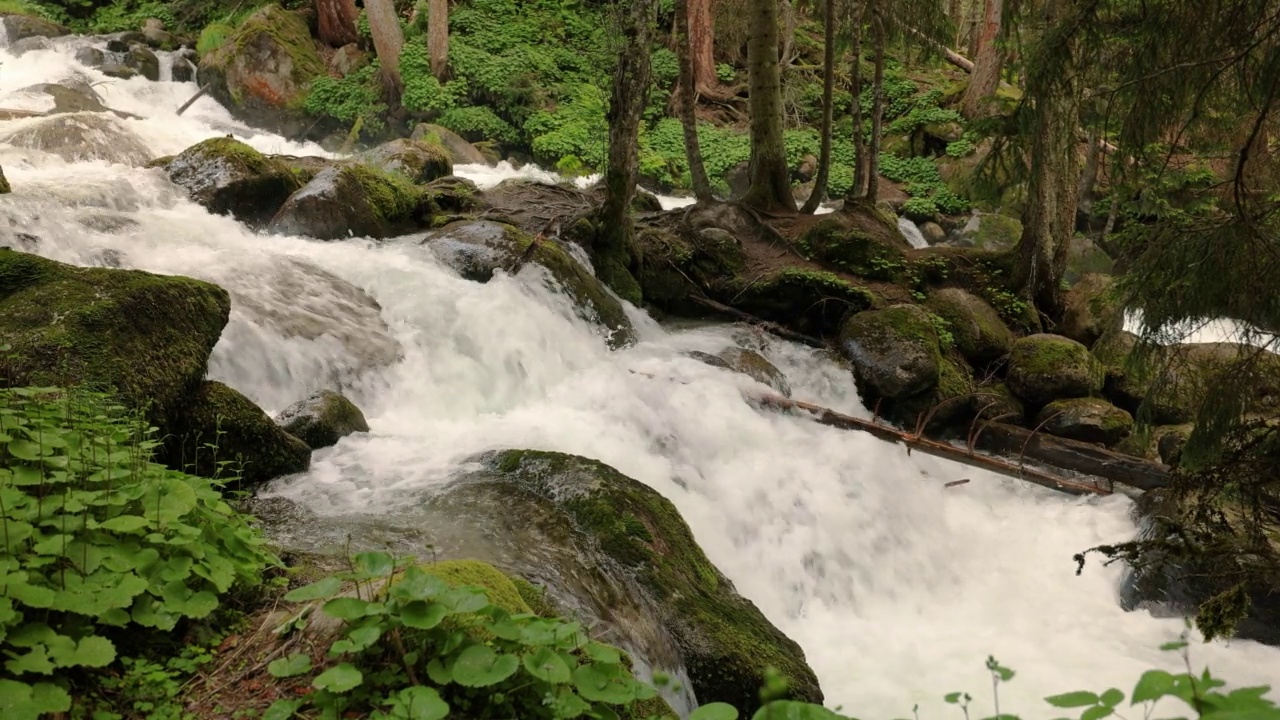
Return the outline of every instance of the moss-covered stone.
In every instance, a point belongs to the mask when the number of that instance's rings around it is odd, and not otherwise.
[[[843,325],[839,338],[840,352],[853,363],[855,377],[864,401],[872,401],[881,398],[903,398],[918,395],[937,387],[942,357],[937,331],[928,313],[917,305],[897,305],[881,310],[869,310],[855,314]]]
[[[999,359],[1008,353],[1014,340],[1013,335],[996,310],[984,300],[960,288],[945,288],[930,294],[926,305],[948,324],[948,330],[952,334],[957,349],[965,358],[979,367]]]
[[[269,223],[267,230],[276,234],[299,235],[322,240],[335,240],[356,237],[384,238],[408,232],[418,226],[423,200],[422,191],[399,174],[392,174],[360,163],[352,163],[323,169],[308,183],[290,196]]]
[[[732,585],[704,555],[675,507],[655,491],[597,461],[551,452],[512,450],[492,453],[480,458],[489,473],[471,481],[499,485],[511,503],[537,503],[552,506],[610,560],[630,572],[650,598],[677,645],[699,702],[728,702],[748,715],[760,706],[759,693],[768,667],[778,668],[789,682],[791,697],[820,704],[823,695],[800,647],[773,626],[750,601],[737,594]]]
[[[357,406],[340,393],[327,390],[322,390],[287,408],[277,416],[276,421],[290,434],[304,441],[311,449],[316,450],[334,445],[343,437],[358,432],[367,432],[369,427],[363,414]]]
[[[491,603],[513,614],[534,612],[533,608],[525,600],[519,588],[512,578],[490,564],[475,560],[448,560],[421,566],[424,571],[438,577],[452,587],[472,587],[483,591]]]
[[[1090,348],[1106,333],[1119,333],[1123,328],[1124,318],[1114,290],[1114,281],[1110,276],[1094,273],[1081,277],[1065,295],[1063,320],[1058,329],[1060,334],[1081,343]]]
[[[227,292],[216,286],[188,278],[156,275],[140,271],[74,267],[21,252],[0,249],[0,346],[10,347],[0,354],[0,379],[19,385],[79,385],[106,390],[114,388],[129,406],[151,408],[147,417],[162,427],[183,407],[206,373],[208,358],[229,318],[230,300]]]
[[[11,192],[11,187],[9,182],[5,176],[1,167],[0,169],[0,194],[7,194]]]
[[[216,214],[231,215],[251,225],[260,225],[269,221],[292,194],[303,186],[297,175],[285,162],[264,155],[248,145],[231,138],[220,137],[206,140],[187,149],[167,163],[164,168],[171,181],[185,189],[193,200]]]
[[[296,137],[310,126],[302,107],[314,79],[327,73],[326,66],[311,35],[307,21],[301,14],[284,10],[277,4],[268,4],[247,17],[221,45],[200,59],[198,78],[200,85],[210,85],[210,94],[242,121],[290,137]]]
[[[993,385],[976,388],[971,396],[970,408],[973,415],[984,420],[1014,424],[1020,424],[1024,422],[1026,413],[1022,401],[1011,392],[1005,383],[998,383]]]
[[[876,298],[869,290],[845,280],[830,272],[789,266],[758,279],[733,278],[723,293],[733,300],[733,305],[764,319],[786,324],[803,332],[819,335],[834,335],[849,314],[863,311],[873,306]]]
[[[253,486],[283,475],[304,472],[310,467],[311,449],[303,441],[285,432],[262,409],[237,391],[219,382],[204,381],[185,403],[165,440],[163,459],[170,467],[205,477],[237,480],[241,487]]]
[[[1105,374],[1103,368],[1082,344],[1065,337],[1047,334],[1038,334],[1019,339],[1014,343],[1010,356],[1007,381],[1009,387],[1018,397],[1036,408],[1058,399],[1084,397],[1097,394],[1102,390]]]
[[[1050,434],[1091,443],[1099,443],[1109,447],[1114,446],[1130,434],[1134,427],[1134,421],[1129,413],[1103,400],[1095,398],[1073,398],[1051,402],[1042,409],[1036,419],[1037,424]]]
[[[396,173],[416,184],[424,184],[451,175],[453,171],[452,162],[447,152],[438,142],[418,141],[401,138],[380,145],[364,153],[364,161],[371,166],[389,173]]]
[[[871,279],[892,280],[900,275],[904,266],[904,252],[909,246],[902,237],[896,225],[871,206],[862,204],[863,211],[852,215],[848,213],[833,213],[816,222],[797,242],[797,248],[808,257],[833,268]]]
[[[62,37],[71,33],[68,28],[41,17],[25,13],[8,13],[0,16],[0,26],[5,34],[10,46],[27,38],[38,37],[51,38]]]
[[[458,134],[440,125],[422,123],[417,125],[410,137],[411,140],[428,142],[440,145],[454,164],[490,164],[484,154],[474,145]]]
[[[634,342],[634,329],[622,305],[591,272],[553,240],[539,240],[537,248],[529,249],[534,239],[514,226],[496,222],[475,220],[451,223],[429,235],[426,242],[435,253],[469,279],[486,283],[499,268],[508,271],[527,261],[545,267],[561,290],[573,298],[580,317],[603,326],[609,333],[610,346],[618,349]]]
[[[647,226],[637,230],[640,261],[636,274],[644,302],[668,312],[690,316],[706,310],[690,299],[700,294],[708,294],[710,289],[737,275],[745,265],[745,255],[741,244],[733,234],[720,228],[705,228],[686,236]]]
[[[994,251],[1006,251],[1016,246],[1022,235],[1022,224],[1018,219],[1005,215],[993,213],[975,214],[960,232],[975,248]]]

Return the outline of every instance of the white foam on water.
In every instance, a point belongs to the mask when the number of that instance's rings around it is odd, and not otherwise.
[[[480,450],[506,446],[559,450],[600,459],[656,489],[676,504],[707,554],[774,623],[803,646],[832,706],[842,705],[861,718],[907,717],[917,702],[925,719],[949,714],[940,697],[953,690],[969,690],[986,710],[988,654],[1020,672],[1001,692],[1003,711],[1051,718],[1041,697],[1066,690],[1129,687],[1150,666],[1177,670],[1180,659],[1156,648],[1180,634],[1182,621],[1119,608],[1120,569],[1092,565],[1077,577],[1071,555],[1099,543],[1124,541],[1136,533],[1125,497],[1075,499],[890,446],[866,436],[751,409],[742,393],[765,389],[748,379],[684,357],[685,350],[717,351],[735,340],[729,327],[664,330],[634,307],[641,343],[612,353],[600,328],[583,321],[536,265],[482,285],[465,281],[413,240],[327,242],[259,235],[190,202],[157,171],[95,162],[71,163],[31,150],[0,146],[0,161],[15,190],[0,201],[0,241],[32,243],[41,255],[76,264],[108,263],[211,280],[231,291],[235,310],[211,361],[211,375],[241,390],[272,412],[341,376],[373,429],[316,454],[311,471],[272,488],[323,513],[387,511],[450,478],[461,460]],[[127,122],[158,157],[231,131],[263,151],[324,155],[323,149],[246,128],[206,96],[179,119],[174,111],[192,95],[194,85],[111,80],[75,64],[67,48],[12,57],[1,50],[0,94],[80,73],[95,81],[109,106],[144,117]],[[818,352],[770,338],[765,354],[788,374],[796,397],[866,417],[846,367]],[[1275,682],[1280,650],[1248,642],[1194,645],[1195,661],[1240,685]],[[460,166],[458,171],[487,188],[512,175],[556,182],[552,172],[500,164],[497,168]],[[84,225],[90,214],[129,222],[108,232]],[[970,483],[946,490],[944,482],[966,478]],[[368,297],[381,306],[370,323]]]

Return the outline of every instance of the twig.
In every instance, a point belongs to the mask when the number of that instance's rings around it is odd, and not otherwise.
[[[193,96],[177,110],[176,116],[180,116],[192,105],[209,91],[212,86],[212,83],[207,83],[199,89],[197,93]]]

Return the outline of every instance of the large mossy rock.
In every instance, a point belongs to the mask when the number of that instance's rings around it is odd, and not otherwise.
[[[935,314],[947,322],[949,330],[954,338],[957,350],[977,368],[998,360],[1009,352],[1014,340],[1013,334],[993,307],[984,300],[961,288],[945,288],[935,292],[928,297],[927,305]]]
[[[708,560],[674,506],[654,490],[597,461],[551,452],[510,450],[492,453],[478,458],[484,469],[459,482],[464,493],[488,492],[516,514],[524,513],[518,508],[540,508],[542,512],[573,528],[601,559],[615,564],[631,576],[650,600],[663,628],[672,636],[699,703],[728,702],[749,716],[760,704],[759,693],[769,668],[777,668],[789,682],[791,698],[821,704],[822,692],[800,646],[774,627],[755,605],[738,594],[729,580]]]
[[[830,272],[797,267],[786,267],[758,278],[733,277],[727,285],[721,285],[726,299],[731,299],[733,305],[761,318],[784,324],[805,333],[827,337],[838,332],[844,319],[851,313],[856,313],[872,307],[876,297],[866,288],[844,279]]]
[[[492,164],[480,149],[456,133],[439,125],[423,123],[416,127],[410,137],[411,140],[438,144],[444,149],[453,164]]]
[[[400,138],[380,145],[363,154],[364,162],[385,172],[396,173],[416,184],[424,184],[451,175],[453,171],[452,163],[444,148],[437,143]]]
[[[1093,273],[1082,277],[1073,285],[1064,298],[1064,312],[1062,322],[1058,329],[1060,334],[1081,343],[1087,347],[1092,347],[1104,334],[1121,332],[1124,320],[1114,294],[1114,281],[1111,276]]]
[[[25,39],[34,37],[51,38],[61,37],[70,34],[70,30],[63,26],[35,15],[13,13],[0,16],[0,23],[10,45]]]
[[[306,443],[311,449],[316,450],[335,445],[342,438],[358,432],[368,432],[369,426],[363,414],[358,407],[342,394],[328,390],[322,390],[288,407],[277,416],[276,421],[285,431]]]
[[[1130,434],[1134,427],[1134,420],[1129,413],[1103,400],[1096,398],[1073,398],[1051,402],[1042,409],[1036,419],[1038,425],[1050,434],[1091,443],[1099,443],[1110,447],[1116,445]]]
[[[149,407],[148,417],[163,428],[189,401],[205,374],[211,352],[229,318],[230,300],[226,291],[212,284],[181,277],[155,275],[141,271],[75,267],[16,251],[0,250],[0,346],[10,347],[0,354],[0,377],[15,385],[79,385],[101,389],[115,389],[123,401],[134,407]]]
[[[200,85],[210,85],[209,94],[241,121],[289,137],[297,137],[311,125],[301,107],[315,78],[326,74],[326,66],[311,35],[307,21],[301,14],[284,10],[276,3],[261,8],[245,19],[223,43],[200,59],[198,78]]]
[[[552,241],[542,240],[532,249],[533,238],[513,226],[492,221],[473,220],[455,222],[429,234],[424,242],[436,255],[456,269],[466,279],[487,283],[498,269],[506,271],[523,264],[522,259],[545,268],[560,289],[573,299],[579,316],[586,320],[597,323],[608,331],[610,347],[618,348],[631,344],[635,339],[633,326],[622,305],[591,272],[564,249]]]
[[[877,207],[865,203],[857,206],[853,212],[833,213],[824,217],[811,227],[797,242],[798,249],[807,256],[827,266],[863,277],[887,280],[893,279],[903,268],[903,253],[911,247],[897,227],[896,220],[891,214]]]
[[[1007,383],[1010,391],[1036,409],[1054,400],[1095,395],[1102,390],[1105,374],[1103,367],[1081,343],[1061,336],[1048,334],[1037,334],[1020,339],[1014,343],[1009,360]]]
[[[844,323],[839,336],[839,347],[842,354],[853,363],[855,377],[864,400],[883,398],[904,398],[920,394],[938,385],[943,360],[937,331],[927,311],[915,305],[897,305],[885,309],[860,312]]]
[[[746,264],[742,245],[732,233],[717,227],[704,227],[685,236],[659,228],[646,227],[638,230],[637,239],[641,258],[636,276],[644,303],[670,313],[689,315],[705,311],[704,307],[690,299],[706,292],[707,288],[738,275]]]
[[[423,200],[422,191],[402,176],[385,172],[366,165],[353,163],[325,168],[319,172],[304,186],[288,198],[267,226],[268,231],[275,234],[304,236],[321,240],[337,240],[357,237],[384,238],[409,232],[418,226]]]
[[[298,176],[284,161],[263,155],[250,146],[230,138],[211,138],[186,149],[166,165],[165,170],[171,181],[185,189],[193,200],[215,214],[230,215],[250,225],[261,225],[271,220],[288,198],[302,186]]]
[[[281,476],[305,471],[310,467],[311,447],[276,424],[265,412],[245,396],[220,382],[204,381],[192,394],[173,423],[164,445],[164,462],[171,467],[201,476],[220,479],[238,478],[240,487],[250,487]]]

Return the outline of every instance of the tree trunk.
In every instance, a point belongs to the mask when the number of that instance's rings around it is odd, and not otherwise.
[[[331,47],[341,47],[359,40],[357,29],[358,13],[353,0],[315,0],[315,8],[317,16],[318,35],[321,42]]]
[[[1077,209],[1088,215],[1092,215],[1092,209],[1095,198],[1095,191],[1099,176],[1102,141],[1096,128],[1090,128],[1088,132],[1088,146],[1086,152],[1084,167],[1081,173],[1077,191]]]
[[[963,12],[963,5],[962,0],[950,0],[948,7],[948,16],[954,24],[955,28],[954,36],[951,41],[952,45],[959,46],[961,40],[963,24],[962,14]]]
[[[714,199],[712,188],[701,154],[696,121],[696,77],[692,54],[689,10],[690,0],[676,0],[675,8],[678,56],[680,64],[679,92],[681,122],[683,127],[686,155],[695,196],[698,201],[710,201]]]
[[[656,23],[657,0],[632,0],[621,9],[623,40],[613,82],[612,95],[607,117],[610,130],[607,168],[605,174],[606,196],[599,215],[600,232],[593,247],[598,275],[622,297],[638,301],[638,288],[628,268],[630,261],[629,247],[632,230],[631,205],[638,177],[638,138],[651,80],[651,55]]]
[[[866,196],[867,149],[861,100],[863,86],[861,73],[862,61],[862,18],[859,10],[855,10],[852,23],[852,53],[853,57],[851,69],[852,117],[854,154],[854,181],[846,195],[846,202],[855,201]]]
[[[877,11],[873,16],[872,21],[875,50],[875,66],[873,86],[872,130],[868,154],[867,189],[866,197],[872,205],[878,201],[879,167],[879,158],[882,136],[883,111],[884,101],[885,35],[883,22]]]
[[[719,84],[714,55],[714,19],[712,11],[712,0],[688,0],[688,8],[687,15],[693,68],[694,86],[699,93],[714,90]]]
[[[390,95],[389,100],[393,104],[397,104],[403,87],[399,69],[399,60],[404,41],[404,37],[394,5],[393,0],[365,0],[365,7],[376,53],[379,59],[384,82]]]
[[[751,146],[750,172],[751,185],[743,199],[744,203],[762,210],[795,210],[794,198],[791,192],[783,134],[783,111],[778,50],[778,3],[774,0],[751,0],[749,8],[751,33],[748,42],[749,96]]]
[[[967,118],[973,119],[982,117],[990,112],[990,99],[994,97],[999,85],[1002,62],[1002,56],[997,40],[1001,30],[1004,0],[985,0],[983,21],[979,38],[973,73],[961,103],[961,112]]]
[[[834,76],[835,34],[835,0],[824,0],[824,67],[823,112],[821,127],[821,143],[818,172],[811,195],[802,208],[802,213],[811,214],[817,210],[826,193],[828,183],[831,160],[832,142]]]
[[[448,0],[429,0],[428,11],[428,30],[427,34],[428,50],[432,73],[438,79],[443,81],[447,72],[449,35],[448,24]]]

